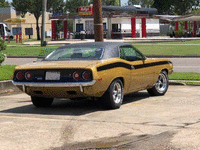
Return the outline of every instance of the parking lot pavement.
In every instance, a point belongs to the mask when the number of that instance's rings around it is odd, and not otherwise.
[[[14,150],[28,149],[32,150],[51,149],[64,149],[99,148],[126,149],[166,149],[200,149],[200,115],[199,111],[200,99],[200,86],[170,86],[168,91],[165,96],[159,97],[149,97],[148,93],[144,91],[125,96],[124,102],[120,109],[112,110],[105,110],[98,105],[98,102],[89,100],[78,100],[74,101],[61,99],[56,99],[51,107],[47,108],[35,108],[30,101],[30,97],[25,94],[21,93],[3,96],[0,96],[0,150]]]

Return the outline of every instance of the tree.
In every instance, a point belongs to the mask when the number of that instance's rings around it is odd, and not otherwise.
[[[162,0],[154,0],[153,6],[151,6],[157,9],[159,14],[165,14],[180,15],[184,15],[190,13],[190,12],[192,9],[192,7],[199,6],[199,0],[164,0],[166,1]]]
[[[174,14],[181,15],[185,15],[189,13],[190,13],[191,10],[193,6],[197,6],[199,5],[199,1],[197,0],[180,0],[182,1],[178,0],[174,0],[172,6],[172,10]]]
[[[154,0],[154,2],[152,6],[152,7],[157,9],[159,14],[173,14],[171,13],[170,12],[171,5],[172,5],[174,1],[172,0],[164,0],[166,1],[162,0]]]
[[[37,39],[38,40],[40,40],[40,36],[39,23],[38,21],[40,16],[41,16],[42,12],[42,1],[44,0],[13,0],[12,5],[19,15],[20,13],[23,18],[27,12],[28,12],[34,15],[34,16],[36,20]],[[51,11],[54,11],[57,7],[57,9],[60,8],[61,5],[59,4],[63,4],[63,0],[48,0],[47,3],[47,11],[53,12]]]
[[[77,12],[78,7],[83,6],[88,6],[88,0],[67,0],[66,3],[66,9],[70,14],[71,15],[77,14],[78,10]]]
[[[128,0],[128,5],[141,5],[143,7],[151,7],[153,5],[154,1],[155,0]]]
[[[0,7],[9,7],[10,5],[7,1],[3,0],[0,0]]]
[[[102,5],[108,6],[112,5],[110,6],[120,6],[121,4],[120,0],[102,0]],[[90,0],[89,4],[92,4],[93,2],[94,1]]]
[[[102,0],[102,5],[103,5],[110,6],[108,5],[116,6],[120,6],[120,1],[118,0]]]

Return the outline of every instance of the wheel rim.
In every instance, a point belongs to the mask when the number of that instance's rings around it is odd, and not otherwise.
[[[168,81],[166,75],[163,73],[162,72],[159,76],[158,81],[157,81],[155,86],[157,91],[160,93],[164,93],[166,90],[168,83]]]
[[[122,98],[122,88],[120,84],[121,83],[115,83],[113,87],[113,99],[115,103],[120,103]]]

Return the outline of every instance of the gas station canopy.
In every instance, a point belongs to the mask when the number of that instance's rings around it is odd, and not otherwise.
[[[178,17],[172,19],[172,21],[200,21],[200,14],[189,14],[191,15],[187,15]]]

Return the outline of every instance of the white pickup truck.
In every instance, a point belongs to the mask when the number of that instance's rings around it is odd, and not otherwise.
[[[11,41],[13,38],[13,34],[12,33],[5,23],[1,22],[0,23],[0,37],[1,39],[5,38],[5,40],[8,40],[9,36],[10,36]]]

